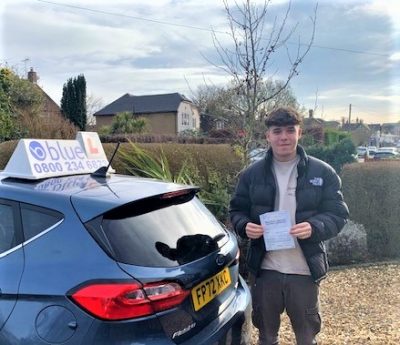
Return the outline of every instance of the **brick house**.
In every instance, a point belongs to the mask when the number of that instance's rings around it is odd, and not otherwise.
[[[176,93],[152,95],[145,95],[137,96],[127,93],[94,114],[96,121],[96,126],[98,129],[104,126],[110,126],[116,114],[123,112],[130,112],[134,116],[146,118],[150,133],[157,134],[176,135],[183,131],[188,130],[199,129],[200,125],[200,115],[198,107],[183,95]]]
[[[35,72],[32,67],[28,73],[27,78],[27,79],[36,86],[42,95],[43,99],[43,105],[41,110],[40,115],[43,119],[49,120],[53,118],[58,116],[62,116],[61,110],[57,103],[37,84],[37,82],[39,78],[36,72]]]

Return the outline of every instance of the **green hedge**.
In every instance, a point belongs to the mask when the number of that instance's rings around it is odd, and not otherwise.
[[[307,154],[313,156],[322,160],[328,163],[335,169],[337,173],[341,173],[342,168],[345,164],[355,162],[355,159],[352,155],[356,152],[355,147],[350,138],[345,138],[331,145],[318,145],[306,147]]]
[[[240,171],[241,163],[240,157],[236,154],[230,145],[226,144],[184,144],[170,143],[166,144],[152,143],[137,143],[137,145],[150,153],[154,153],[155,157],[162,151],[165,155],[169,163],[172,172],[178,172],[185,161],[189,162],[194,164],[202,176],[206,176],[208,171],[217,171],[222,175],[235,175]],[[116,172],[122,174],[127,174],[127,171],[122,162],[119,155],[117,154],[112,165]],[[102,145],[109,158],[117,144],[106,143]],[[130,150],[129,143],[122,143],[119,150]]]
[[[354,221],[364,225],[367,235],[368,252],[372,259],[380,259],[400,257],[400,214],[399,210],[400,200],[400,161],[375,161],[377,162],[356,163],[345,166],[342,173],[343,189],[344,196],[350,210],[350,218]]]
[[[15,140],[13,141],[9,141],[0,143],[0,170],[3,170],[5,167],[8,161],[18,142],[19,141]]]
[[[179,170],[184,161],[192,161],[196,166],[201,174],[206,174],[209,170],[217,171],[225,175],[236,175],[240,169],[241,165],[240,157],[236,154],[230,145],[226,144],[182,144],[172,143],[168,144],[150,143],[141,143],[137,146],[157,155],[162,150],[166,156],[170,165],[172,171],[175,172]],[[0,170],[4,169],[18,141],[0,142]],[[119,155],[117,154],[112,165],[115,170],[120,174],[128,174],[120,159]],[[107,156],[110,157],[117,144],[105,143],[103,146]],[[129,143],[122,143],[119,150],[129,150]]]

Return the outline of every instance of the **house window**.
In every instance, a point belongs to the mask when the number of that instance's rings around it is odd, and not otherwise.
[[[216,121],[216,129],[219,130],[224,129],[224,122],[222,121]]]
[[[189,126],[190,122],[189,121],[189,114],[184,112],[182,114],[182,123],[181,121],[182,126]]]

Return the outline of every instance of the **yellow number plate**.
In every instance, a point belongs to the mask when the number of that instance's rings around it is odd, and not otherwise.
[[[195,311],[197,311],[206,305],[224,290],[231,284],[231,279],[229,270],[230,269],[226,268],[212,277],[202,282],[193,288],[191,292],[193,302]]]

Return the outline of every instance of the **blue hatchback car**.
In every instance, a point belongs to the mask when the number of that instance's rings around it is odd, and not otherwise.
[[[31,179],[11,176],[4,171],[0,176],[0,345],[43,345],[53,344],[76,345],[102,345],[153,344],[164,345],[239,344],[244,314],[250,303],[250,295],[246,284],[238,273],[239,250],[235,235],[223,228],[196,196],[197,188],[152,180],[120,175],[101,177],[89,174]]]

